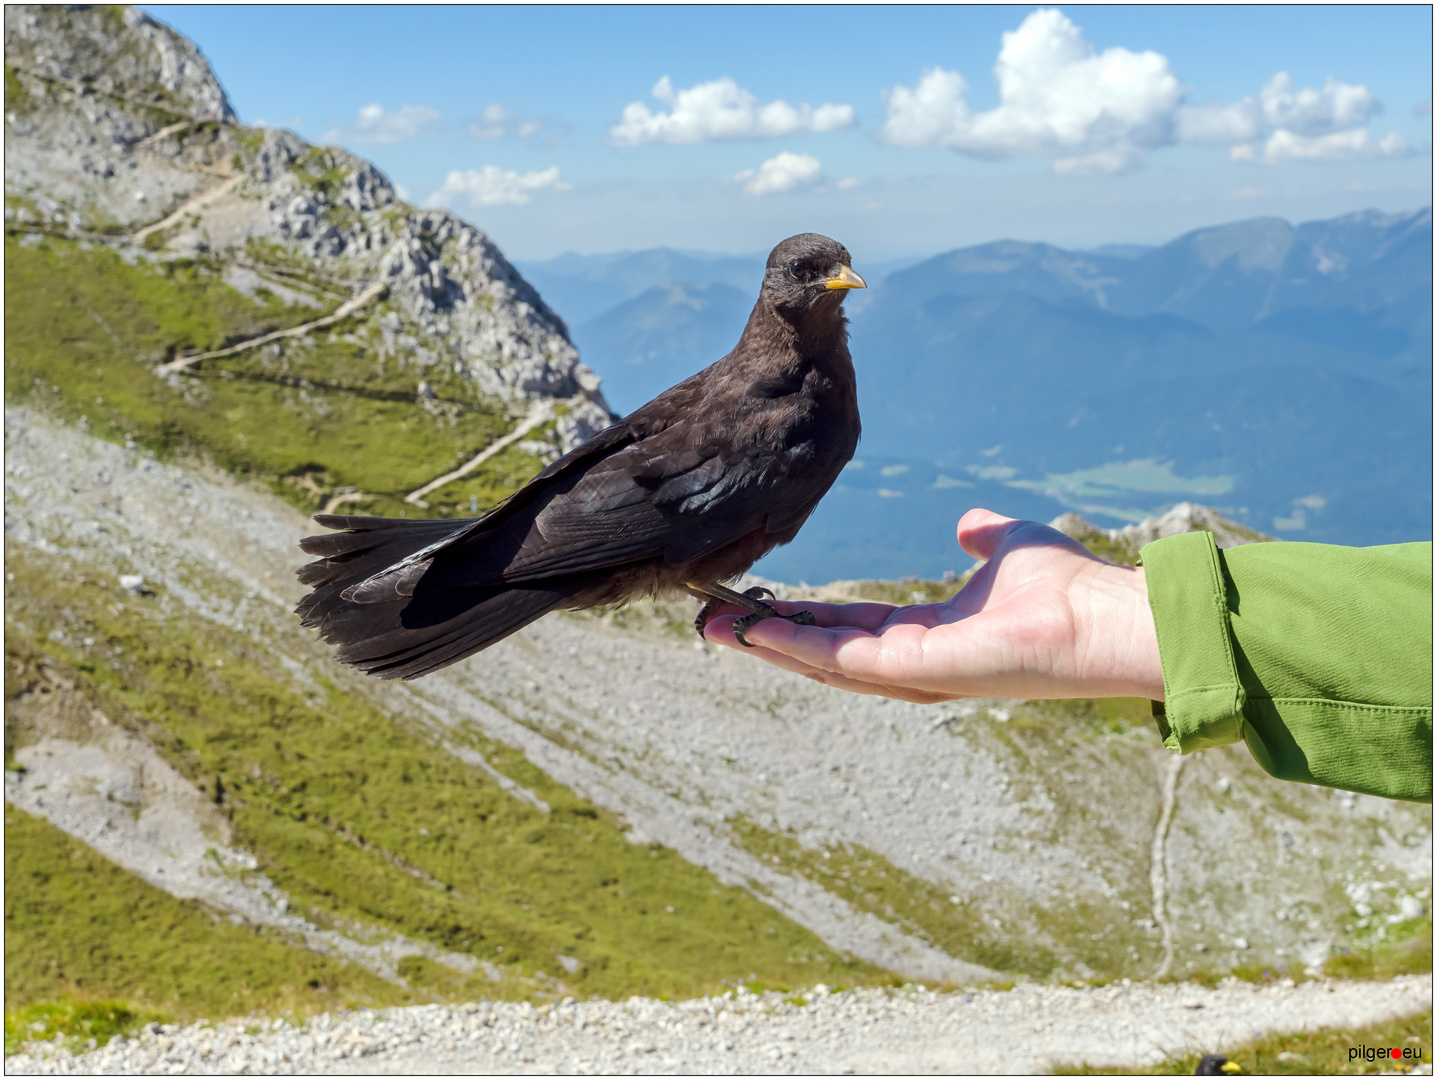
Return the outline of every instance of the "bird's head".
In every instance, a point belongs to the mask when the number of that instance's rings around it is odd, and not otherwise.
[[[788,238],[775,247],[768,258],[761,296],[779,312],[791,315],[830,311],[836,315],[848,288],[866,288],[866,282],[850,267],[850,255],[844,246],[828,237],[814,233],[805,233]]]

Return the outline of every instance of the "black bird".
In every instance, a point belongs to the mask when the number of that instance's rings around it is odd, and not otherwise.
[[[301,548],[320,558],[297,571],[302,583],[314,587],[295,611],[337,649],[336,658],[383,678],[415,678],[474,654],[556,608],[576,609],[685,590],[705,602],[695,625],[699,630],[722,603],[736,603],[750,612],[735,628],[740,638],[757,619],[779,616],[756,589],[745,595],[725,587],[771,549],[792,540],[855,451],[860,433],[855,377],[841,305],[847,289],[865,287],[842,244],[811,232],[785,239],[770,253],[757,303],[734,350],[566,454],[481,518],[456,521],[317,515],[320,526],[345,531],[304,538]],[[802,611],[788,619],[812,623]]]
[[[1224,1076],[1242,1072],[1241,1067],[1231,1062],[1225,1056],[1214,1054],[1203,1056],[1196,1067],[1194,1075],[1203,1076]]]

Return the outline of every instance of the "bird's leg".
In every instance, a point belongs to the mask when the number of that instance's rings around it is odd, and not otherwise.
[[[689,582],[685,585],[691,593],[706,600],[694,625],[702,636],[704,624],[723,603],[731,603],[744,609],[750,613],[739,619],[734,626],[735,637],[744,647],[753,647],[745,638],[746,632],[756,623],[768,618],[782,618],[800,625],[815,625],[815,620],[810,612],[802,611],[789,615],[784,615],[762,600],[763,597],[774,598],[774,594],[764,587],[756,586],[741,593],[718,584],[701,585]]]
[[[708,621],[712,618],[725,601],[720,598],[708,596],[697,592],[690,587],[690,591],[701,600],[702,605],[694,620],[694,628],[701,638],[704,636],[704,630]]]

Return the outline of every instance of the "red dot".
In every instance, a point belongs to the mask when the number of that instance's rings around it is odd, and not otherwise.
[[[1391,1058],[1396,1058],[1400,1057],[1400,1048],[1393,1047],[1390,1053]]]

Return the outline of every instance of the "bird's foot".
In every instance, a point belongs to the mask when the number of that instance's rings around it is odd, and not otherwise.
[[[708,597],[703,602],[701,607],[694,620],[694,627],[699,636],[703,638],[707,622],[711,620],[725,601],[716,597]]]
[[[720,596],[701,596],[704,602],[694,621],[695,630],[702,638],[707,622],[711,620],[719,609],[727,603],[734,603],[736,600]],[[761,586],[754,586],[740,594],[732,594],[755,600],[761,600],[766,597],[771,599],[775,598],[771,590]],[[753,605],[740,605],[748,607],[752,615],[754,611]],[[760,605],[771,612],[767,605]]]
[[[770,618],[784,619],[797,625],[810,626],[817,624],[815,618],[809,611],[800,611],[786,616],[766,604],[762,604],[763,610],[741,618],[734,624],[734,633],[737,640],[745,647],[754,647],[746,638],[747,631],[757,622]],[[750,590],[745,594],[752,596],[755,590]],[[761,590],[769,596],[774,596],[767,590]]]
[[[702,637],[706,624],[723,604],[733,604],[747,610],[749,614],[739,619],[734,626],[735,636],[744,647],[753,647],[746,639],[745,634],[757,622],[770,618],[782,618],[800,625],[815,625],[815,618],[810,612],[802,611],[789,615],[784,615],[762,600],[776,598],[772,591],[762,586],[754,586],[740,593],[721,585],[701,585],[688,582],[687,589],[705,601],[695,620],[695,628]]]

